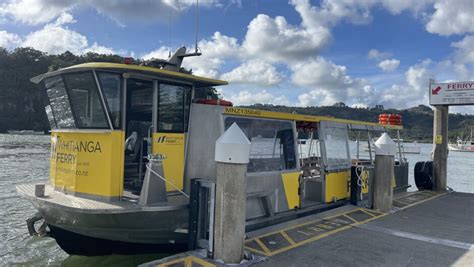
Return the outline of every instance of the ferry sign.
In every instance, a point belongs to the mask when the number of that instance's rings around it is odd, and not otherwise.
[[[430,101],[430,105],[470,105],[474,104],[474,81],[466,81],[464,82],[440,83],[431,83],[429,90]]]

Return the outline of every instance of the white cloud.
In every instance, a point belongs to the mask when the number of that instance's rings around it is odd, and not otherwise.
[[[63,13],[72,9],[76,5],[76,1],[70,0],[59,1],[57,0],[10,0],[0,5],[0,18],[7,18],[24,24],[35,25],[46,23],[55,19]]]
[[[167,59],[169,58],[170,48],[164,46],[152,51],[140,57],[143,59],[148,60],[149,60],[153,58],[156,59]],[[173,52],[174,51],[170,52],[173,53]]]
[[[390,87],[380,92],[380,98],[378,103],[385,105],[386,107],[401,108],[406,108],[422,104],[428,104],[428,85],[429,79],[433,76],[429,68],[432,62],[428,60],[410,67],[405,74],[405,83],[401,84],[395,84]]]
[[[44,26],[44,27],[37,31],[30,33],[24,37],[22,42],[17,44],[26,47],[32,47],[38,50],[52,54],[59,54],[68,51],[74,54],[81,54],[89,52],[92,52],[104,54],[114,54],[118,53],[111,48],[100,45],[95,42],[89,47],[87,37],[75,31],[69,29],[65,24],[75,23],[73,16],[67,13],[63,13],[53,22]]]
[[[270,93],[266,90],[259,91],[253,92],[247,90],[243,90],[237,94],[231,95],[229,99],[236,105],[249,105],[259,103],[265,104],[282,105],[289,105],[289,102],[286,96],[280,95],[282,96],[276,96]]]
[[[383,71],[387,72],[391,72],[397,69],[400,63],[400,61],[396,59],[389,59],[381,61],[378,65]]]
[[[231,37],[224,35],[216,31],[210,39],[204,39],[199,42],[198,45],[203,54],[201,57],[190,57],[185,59],[183,63],[185,67],[193,69],[194,74],[204,76],[215,78],[219,77],[219,67],[223,64],[225,59],[235,58],[239,57],[241,48],[236,38]]]
[[[454,1],[446,0],[438,0],[434,5],[434,9],[436,10],[429,18],[426,28],[428,32],[448,36],[454,34],[474,33],[474,2],[471,0],[458,0]]]
[[[382,6],[388,10],[391,14],[396,15],[400,14],[401,13],[406,10],[410,11],[416,15],[420,12],[424,11],[428,6],[432,4],[435,0],[382,0],[381,2]]]
[[[259,60],[252,60],[242,64],[236,68],[229,72],[221,75],[220,78],[227,81],[235,83],[243,83],[254,84],[262,86],[269,86],[277,84],[281,82],[283,77],[276,69],[275,67],[263,61]]]
[[[83,53],[91,52],[99,54],[109,54],[107,55],[114,54],[118,54],[116,53],[118,52],[111,48],[99,45],[95,42],[94,41],[93,45],[85,49],[84,49]]]
[[[456,58],[458,62],[461,62],[474,63],[474,35],[467,35],[460,41],[452,43],[451,46],[456,48],[455,55]]]
[[[21,38],[19,35],[5,31],[0,31],[0,47],[2,47],[8,49],[12,49],[18,46],[21,42]]]
[[[171,12],[180,12],[187,9],[197,2],[193,0],[159,0],[155,1],[117,0],[98,1],[88,0],[6,0],[6,2],[0,5],[0,20],[11,19],[25,24],[34,25],[49,23],[65,12],[69,12],[75,9],[84,8],[91,8],[121,24],[129,20],[148,22],[152,22],[160,20],[167,21]],[[222,7],[222,4],[217,0],[200,1],[200,7]]]
[[[367,102],[367,100],[373,93],[373,88],[363,79],[353,78],[346,74],[346,66],[337,65],[330,61],[325,60],[324,58],[319,57],[315,59],[310,59],[306,61],[292,65],[291,68],[293,71],[292,77],[292,82],[297,85],[310,89],[310,91],[299,96],[300,105],[304,106],[311,105],[330,105],[341,101],[349,104],[360,102]]]
[[[390,53],[386,52],[382,52],[376,49],[371,49],[368,53],[368,58],[370,59],[377,60],[379,61],[384,60],[390,57],[391,55]]]
[[[317,28],[305,28],[289,25],[284,17],[278,16],[274,19],[264,14],[259,14],[249,23],[247,32],[242,46],[246,54],[250,57],[257,57],[270,62],[282,62],[293,61],[306,58],[310,56],[317,55],[321,48],[327,44],[330,39],[330,33],[328,29],[323,27]]]
[[[65,27],[59,26],[55,23],[51,24],[48,24],[43,28],[37,31],[31,33],[26,36],[24,42],[20,45],[27,47],[32,47],[38,50],[53,54],[57,54],[69,51],[74,54],[81,54],[88,46],[88,42],[86,37],[76,32]]]

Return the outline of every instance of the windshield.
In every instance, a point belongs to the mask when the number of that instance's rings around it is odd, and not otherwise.
[[[55,119],[57,128],[75,128],[75,121],[73,117],[68,96],[65,87],[65,85],[61,76],[54,76],[44,80],[44,84],[49,100],[52,113]]]
[[[86,72],[72,73],[55,76],[45,79],[44,84],[50,103],[51,110],[58,129],[70,128],[105,129],[110,127],[108,123],[105,110],[92,72],[88,71]]]

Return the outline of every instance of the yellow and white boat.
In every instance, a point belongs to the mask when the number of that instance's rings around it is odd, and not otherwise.
[[[349,132],[375,133],[403,127],[325,117],[273,112],[233,107],[227,101],[207,100],[207,93],[214,87],[228,84],[224,81],[199,77],[182,71],[181,62],[186,55],[183,47],[168,61],[156,61],[160,67],[110,63],[87,63],[61,69],[32,78],[46,93],[46,110],[51,126],[50,178],[43,191],[41,185],[28,184],[18,186],[17,190],[33,204],[39,213],[29,224],[31,234],[38,234],[33,222],[41,218],[44,222],[41,234],[49,233],[65,251],[71,254],[94,255],[98,254],[151,252],[161,248],[186,249],[188,240],[188,224],[190,183],[192,178],[204,178],[212,180],[216,178],[216,164],[214,160],[215,142],[222,133],[236,122],[252,143],[247,176],[247,224],[265,219],[269,222],[273,217],[281,219],[285,214],[294,214],[346,204],[350,194],[349,182],[353,165],[372,164],[372,160],[363,162],[359,159],[351,160],[349,146]],[[395,169],[397,188],[404,191],[407,185],[408,165],[401,157]],[[156,169],[149,167],[157,154],[161,162]],[[149,175],[156,175],[161,178],[150,183]],[[305,139],[305,148],[298,139]],[[319,145],[312,146],[313,140]]]

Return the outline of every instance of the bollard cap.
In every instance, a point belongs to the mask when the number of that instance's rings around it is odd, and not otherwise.
[[[396,153],[396,144],[390,137],[387,133],[383,133],[379,139],[375,142],[375,154],[378,155],[389,155],[394,156]]]
[[[215,153],[215,161],[219,162],[241,164],[246,164],[249,162],[249,158],[251,143],[236,123],[233,123],[219,138],[216,142]]]

